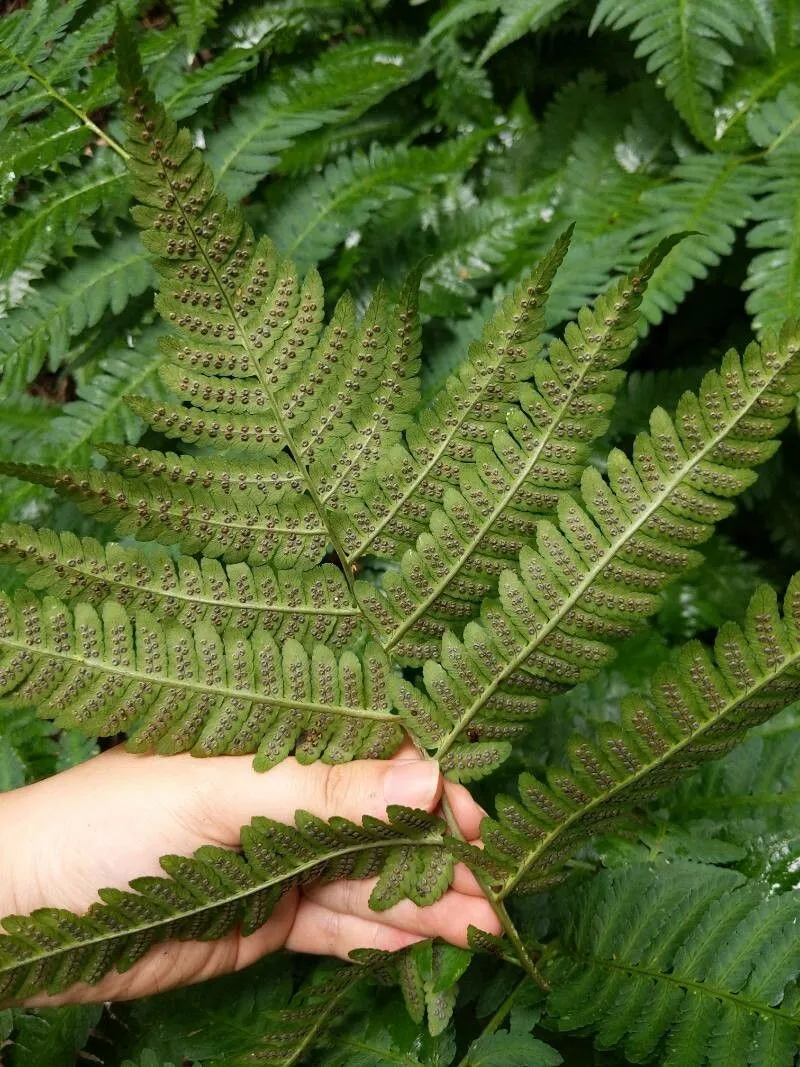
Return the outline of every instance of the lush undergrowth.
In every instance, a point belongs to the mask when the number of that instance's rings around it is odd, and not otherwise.
[[[473,954],[428,943],[395,960],[371,957],[349,966],[294,957],[195,988],[120,1006],[0,1012],[0,1058],[11,1067],[64,1067],[97,1059],[110,1067],[272,1064],[618,1067],[627,1062],[683,1067],[791,1067],[800,1049],[798,913],[800,621],[800,452],[796,413],[800,302],[800,11],[793,0],[457,0],[448,4],[322,0],[119,2],[132,33],[116,32],[117,7],[93,1],[6,3],[0,26],[0,790],[69,768],[125,732],[141,750],[255,753],[262,769],[294,750],[303,759],[389,755],[406,733],[488,807],[481,854],[452,836],[453,826],[397,812],[394,838],[357,828],[383,892],[434,900],[459,858],[478,872],[511,940],[474,939]],[[331,829],[305,823],[269,879],[249,859],[269,829],[257,823],[243,836],[242,876],[260,903],[297,877],[310,848],[319,875],[363,871]],[[0,937],[0,993],[59,986],[61,960],[35,922]],[[187,651],[194,693],[184,701],[174,660],[141,651],[161,642]],[[80,971],[84,926],[65,916],[63,954]],[[113,626],[125,631],[127,673],[102,652]],[[303,680],[300,690],[276,695],[263,662]],[[177,912],[139,937],[179,936],[191,919]],[[246,650],[246,677],[225,664],[234,639]],[[346,339],[337,367],[321,312]],[[276,335],[305,350],[296,366],[281,357]],[[124,674],[99,706],[76,674],[97,688]],[[109,964],[125,958],[130,930],[109,946]],[[211,659],[227,683],[208,682],[197,664]],[[77,622],[101,649],[87,658]],[[242,325],[251,307],[267,333]]]

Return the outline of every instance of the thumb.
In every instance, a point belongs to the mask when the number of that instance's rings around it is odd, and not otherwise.
[[[220,757],[197,760],[213,805],[213,837],[225,843],[238,844],[240,828],[257,814],[288,824],[293,823],[295,812],[302,808],[323,819],[340,816],[359,823],[364,813],[385,819],[388,806],[396,804],[432,811],[438,806],[443,784],[438,764],[432,761],[405,758],[390,761],[360,760],[341,765],[317,763],[302,765],[291,757],[265,773],[254,772],[250,758],[242,757]]]

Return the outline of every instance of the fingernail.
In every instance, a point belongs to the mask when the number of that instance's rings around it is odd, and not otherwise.
[[[392,765],[386,775],[384,786],[384,797],[387,805],[395,804],[426,809],[432,806],[438,790],[440,772],[438,764],[432,761],[415,760],[407,762],[398,762]]]

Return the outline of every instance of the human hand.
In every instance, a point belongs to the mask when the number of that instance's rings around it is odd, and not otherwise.
[[[388,803],[436,810],[444,785],[436,765],[421,759],[408,747],[390,761],[357,761],[342,766],[301,765],[291,758],[262,775],[254,771],[249,756],[198,759],[187,754],[166,757],[132,754],[118,747],[54,777],[0,796],[0,854],[5,858],[0,887],[0,915],[27,914],[39,907],[55,907],[83,913],[96,900],[99,887],[123,888],[136,876],[162,874],[158,861],[163,854],[189,855],[204,843],[236,848],[241,827],[258,814],[289,824],[300,807],[326,820],[336,814],[359,822],[363,814],[385,817]],[[201,981],[244,968],[278,948],[344,957],[355,948],[401,949],[418,940],[436,936],[464,946],[468,924],[499,934],[498,922],[469,872],[459,865],[453,887],[432,907],[420,908],[406,900],[379,915],[369,909],[368,899],[376,879],[307,886],[284,895],[266,925],[247,938],[236,931],[215,942],[167,942],[155,947],[123,975],[113,971],[94,986],[79,984],[53,998],[41,994],[24,1002],[29,1006],[130,999]],[[446,783],[448,798],[466,838],[476,839],[482,813],[464,788]]]

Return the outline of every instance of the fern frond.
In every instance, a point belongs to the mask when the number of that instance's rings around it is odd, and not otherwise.
[[[218,96],[222,90],[239,80],[257,65],[260,51],[268,47],[279,30],[277,26],[274,34],[266,33],[259,41],[257,47],[228,49],[197,69],[188,71],[183,64],[174,72],[174,77],[160,82],[158,95],[168,109],[169,113],[177,122],[192,115]]]
[[[493,56],[528,33],[532,33],[551,24],[575,4],[576,0],[502,0],[499,7],[501,17],[492,34],[480,54],[478,62],[484,63]]]
[[[35,297],[0,321],[0,397],[22,390],[36,376],[46,359],[54,370],[69,351],[68,340],[89,326],[96,324],[109,309],[115,313],[121,312],[131,298],[144,292],[154,279],[149,258],[134,234],[112,242],[92,255],[86,256],[69,272],[37,289]]]
[[[45,407],[46,419],[40,414],[32,423],[24,443],[15,449],[13,435],[4,442],[3,456],[10,458],[21,453],[42,463],[57,459],[66,465],[87,464],[98,441],[135,442],[144,428],[143,421],[127,406],[126,397],[130,387],[158,398],[161,391],[157,381],[157,371],[163,359],[153,335],[156,331],[144,331],[137,339],[137,347],[113,350],[107,357],[99,360],[97,373],[79,385],[76,399],[59,410],[51,405]],[[9,488],[4,482],[0,505],[0,519],[18,519],[24,514],[28,521],[34,517],[31,508],[44,493],[36,484],[28,482]],[[8,404],[1,409],[4,427],[14,424],[14,417]],[[19,400],[15,400],[16,421],[22,426],[24,422]]]
[[[357,152],[339,159],[295,189],[288,198],[280,203],[272,215],[270,233],[278,248],[304,269],[327,258],[348,235],[356,231],[389,200],[411,197],[418,191],[427,191],[452,180],[472,164],[485,139],[483,134],[462,138],[435,148],[398,146],[386,149],[375,143],[367,153]]]
[[[670,173],[669,180],[643,192],[640,202],[645,214],[638,226],[634,248],[649,248],[655,240],[677,231],[691,235],[678,245],[655,271],[643,303],[643,313],[649,322],[658,324],[665,314],[671,314],[698,280],[706,277],[710,268],[715,266],[732,251],[737,229],[741,228],[753,214],[761,179],[757,169],[734,156],[699,154],[686,156]]]
[[[360,324],[350,299],[340,300],[327,327],[323,329],[324,294],[316,271],[302,281],[291,263],[282,260],[267,239],[256,244],[241,215],[212,193],[213,179],[185,130],[180,132],[150,96],[136,89],[131,145],[136,194],[143,204],[134,210],[148,249],[157,255],[162,283],[156,305],[189,343],[167,337],[162,346],[166,358],[159,374],[166,385],[191,407],[141,397],[130,400],[133,410],[163,434],[217,451],[209,467],[220,480],[207,485],[197,479],[190,459],[177,460],[178,479],[171,477],[172,457],[154,479],[131,478],[104,471],[73,472],[6,464],[4,472],[56,487],[77,497],[85,511],[106,519],[122,518],[121,531],[180,545],[188,555],[200,550],[233,561],[311,566],[335,537],[322,504],[399,437],[418,395],[418,339],[415,284],[412,278],[392,312],[382,291],[377,291]],[[260,482],[252,463],[240,465],[243,449],[282,457],[271,467],[262,457]],[[141,71],[133,57],[120,65],[129,85],[139,84]],[[265,505],[279,495],[273,475],[293,498]],[[45,330],[37,321],[31,329],[39,351]],[[162,461],[151,456],[145,461],[151,472]],[[131,470],[124,456],[116,457],[117,468]],[[140,467],[141,451],[130,462]]]
[[[532,33],[558,18],[575,0],[458,0],[434,17],[426,41],[431,43],[446,35],[458,33],[465,23],[480,17],[500,13],[500,19],[479,56],[478,63],[484,63],[495,54],[527,33]]]
[[[791,880],[786,883],[787,888],[795,882],[790,872],[796,855],[796,846],[787,853],[781,848],[775,854],[769,846],[773,841],[795,845],[800,819],[800,733],[795,712],[787,711],[783,716],[752,733],[743,744],[719,761],[708,765],[662,798],[675,826],[690,829],[697,823],[736,844],[757,845],[765,869],[783,868]],[[769,843],[762,853],[761,842]]]
[[[144,429],[144,424],[127,403],[128,392],[132,388],[155,399],[164,393],[157,376],[164,360],[156,340],[157,330],[144,332],[137,340],[135,348],[114,349],[98,361],[96,373],[78,386],[76,399],[65,405],[53,422],[47,442],[48,453],[66,464],[87,462],[93,447],[99,442],[136,442]]]
[[[302,1061],[309,1050],[319,1045],[323,1037],[328,1038],[330,1032],[347,1012],[349,999],[356,988],[366,980],[394,979],[395,968],[406,953],[390,953],[362,949],[351,953],[349,966],[316,970],[301,986],[285,1009],[271,1012],[266,1028],[262,1029],[254,1048],[243,1055],[232,1057],[229,1067],[246,1067],[254,1062],[283,1067],[289,1067]]]
[[[6,934],[0,937],[0,997],[22,999],[40,991],[59,992],[80,981],[94,984],[114,968],[122,974],[158,943],[168,940],[216,940],[239,928],[245,937],[264,925],[286,889],[314,880],[323,882],[380,875],[370,900],[378,911],[405,897],[428,906],[443,894],[452,875],[452,864],[441,846],[443,826],[439,820],[421,811],[392,806],[388,823],[366,815],[361,826],[339,817],[326,822],[306,812],[297,812],[295,828],[260,817],[242,829],[242,853],[211,846],[201,847],[192,857],[166,856],[160,861],[166,876],[137,878],[128,890],[102,889],[97,903],[83,917],[55,909],[40,909],[28,917],[12,916],[1,921]],[[446,879],[437,875],[444,868]]]
[[[766,150],[760,190],[764,194],[758,201],[753,214],[756,224],[748,231],[747,242],[749,247],[759,250],[750,263],[744,289],[750,292],[746,309],[752,315],[754,329],[760,332],[775,327],[800,308],[800,196],[797,191],[800,172],[800,95],[797,85],[790,85],[753,115],[749,127],[756,142]]]
[[[151,611],[161,620],[173,620],[188,628],[205,621],[221,632],[229,629],[248,635],[257,627],[267,630],[281,643],[290,638],[326,643],[333,647],[343,647],[356,630],[360,614],[352,603],[341,571],[328,564],[301,572],[235,564],[225,567],[207,556],[198,561],[186,556],[176,559],[162,550],[143,551],[111,543],[106,546],[91,538],[80,538],[69,532],[39,531],[24,525],[0,525],[0,561],[12,563],[28,577],[28,587],[70,601],[80,600],[97,605],[111,598],[128,607]]]
[[[753,5],[747,0],[717,0],[712,6],[696,0],[600,0],[594,14],[591,29],[606,25],[614,29],[630,29],[631,37],[637,44],[635,54],[647,60],[647,71],[658,76],[666,94],[698,138],[709,145],[714,141],[714,94],[721,88],[726,68],[732,63],[731,48],[742,45],[745,35],[753,26]]]
[[[551,201],[554,181],[548,178],[523,195],[493,198],[477,203],[470,203],[474,195],[467,187],[462,192],[466,205],[455,212],[442,214],[430,263],[426,268],[422,283],[424,297],[423,308],[426,314],[442,318],[462,316],[466,307],[477,299],[496,279],[516,275],[513,265],[521,260],[527,268],[530,249]]]
[[[699,386],[705,370],[701,367],[693,367],[643,371],[634,370],[627,378],[625,387],[617,399],[611,417],[609,434],[613,442],[625,437],[633,437],[648,420],[651,412],[657,406],[673,409],[687,390],[696,390]]]
[[[480,832],[495,878],[502,873],[501,898],[513,891],[533,891],[550,880],[567,859],[592,838],[623,822],[633,809],[653,800],[663,789],[707,762],[720,758],[742,740],[749,729],[767,720],[800,697],[800,573],[789,584],[781,617],[773,590],[763,586],[751,599],[744,625],[727,624],[720,629],[712,655],[698,642],[689,643],[667,664],[655,672],[650,700],[626,697],[620,724],[604,724],[598,745],[581,738],[571,744],[571,770],[549,768],[546,783],[526,773],[520,780],[521,804],[510,797],[498,797],[498,820],[485,820]]]
[[[0,35],[0,96],[4,96],[0,152],[12,175],[31,173],[38,169],[55,165],[74,155],[75,149],[97,135],[123,156],[119,146],[92,121],[90,112],[115,101],[117,95],[111,62],[101,62],[92,67],[92,57],[107,44],[114,28],[116,12],[106,4],[87,19],[81,19],[82,1],[59,5],[40,3],[32,11],[24,10],[22,19],[4,19]],[[121,0],[119,7],[124,16],[131,17],[136,11],[136,0]]]
[[[417,77],[422,71],[414,50],[403,42],[386,40],[342,45],[323,54],[317,65],[304,72],[294,68],[291,80],[282,85],[275,82],[258,86],[239,100],[225,127],[209,145],[207,159],[216,176],[220,190],[234,201],[248,194],[275,165],[282,154],[299,135],[321,127],[355,118],[395,90]]]
[[[29,10],[18,10],[7,13],[0,24],[0,96],[9,95],[23,86],[30,76],[22,65],[37,66],[45,62],[64,39],[70,23],[83,5],[82,0],[72,0],[62,6],[38,3]],[[84,52],[84,39],[80,43],[80,52],[86,55],[100,46],[113,32],[114,17],[109,18],[110,12],[106,12],[105,20],[99,20],[101,37],[87,36],[85,43],[89,51]],[[73,60],[79,58],[73,54]]]
[[[26,198],[22,207],[14,216],[4,221],[0,243],[0,277],[9,277],[30,257],[40,257],[51,254],[53,248],[67,239],[86,221],[103,209],[110,214],[119,216],[127,204],[128,196],[120,177],[123,169],[119,160],[112,153],[102,153],[83,168],[52,180],[43,194]]]
[[[769,894],[759,882],[748,882],[742,875],[715,867],[679,861],[658,867],[641,864],[600,874],[587,884],[560,897],[561,935],[543,968],[554,989],[547,1002],[548,1024],[560,1030],[592,1028],[598,1048],[621,1046],[630,1062],[649,1062],[655,1054],[664,1065],[728,1067],[740,1061],[743,1048],[752,1067],[785,1067],[794,1060],[800,1028],[800,1009],[795,982],[800,968],[796,930],[800,915],[800,901],[795,893]]]
[[[451,33],[473,18],[496,13],[500,14],[499,20],[478,58],[478,63],[483,64],[494,55],[526,34],[532,33],[550,24],[574,4],[575,0],[470,0],[466,2],[461,0],[435,19],[427,39],[431,42],[446,33]]]
[[[10,199],[21,176],[35,175],[38,171],[52,168],[55,164],[76,163],[80,152],[91,139],[92,132],[67,111],[58,111],[43,121],[18,127],[3,136],[3,173],[0,182],[0,202]]]
[[[432,642],[448,625],[472,616],[476,604],[495,589],[496,576],[516,561],[522,548],[534,538],[538,518],[554,511],[561,496],[577,488],[593,442],[605,432],[614,396],[625,378],[619,367],[627,360],[638,337],[638,309],[651,274],[676,241],[672,239],[658,247],[638,268],[602,295],[593,309],[583,309],[562,340],[552,341],[547,357],[538,359],[532,367],[533,382],[518,387],[519,402],[503,411],[499,426],[473,450],[471,466],[462,465],[458,490],[449,487],[443,495],[443,507],[434,510],[414,549],[403,554],[400,572],[388,572],[383,583],[384,596],[362,584],[359,588],[362,603],[386,638],[385,647],[413,659],[415,642],[421,643],[426,659]],[[497,319],[518,321],[525,284],[495,318],[491,328],[503,335]],[[508,400],[508,357],[490,391],[493,399],[504,389]],[[522,353],[517,325],[511,336]],[[531,323],[530,336],[542,322]]]
[[[390,667],[379,647],[369,643],[359,656],[347,651],[338,657],[322,643],[306,641],[313,649],[311,654],[294,638],[279,644],[264,628],[249,637],[235,630],[221,635],[209,621],[190,628],[157,619],[150,613],[107,600],[97,609],[79,602],[72,611],[54,598],[35,599],[29,592],[0,600],[0,692],[19,703],[32,702],[42,714],[97,737],[128,731],[132,749],[171,752],[191,750],[198,755],[258,752],[257,767],[270,767],[294,750],[301,760],[323,759],[332,763],[369,754],[374,759],[393,752],[402,736],[388,693]]]
[[[628,636],[639,622],[658,608],[658,590],[701,558],[694,547],[712,535],[714,524],[732,512],[731,500],[754,480],[752,469],[776,451],[775,436],[784,428],[795,405],[800,372],[796,328],[788,326],[781,335],[748,347],[742,359],[729,351],[719,371],[707,374],[698,395],[684,394],[674,420],[658,407],[651,417],[651,433],[638,435],[631,459],[616,449],[607,457],[607,481],[591,466],[584,473],[581,486],[583,504],[565,496],[559,503],[557,522],[540,521],[537,531],[537,549],[523,548],[517,569],[500,575],[500,600],[483,604],[480,623],[469,622],[460,641],[447,632],[441,641],[440,664],[429,662],[425,668],[426,697],[404,681],[395,684],[395,701],[405,714],[410,728],[453,775],[487,773],[507,751],[507,743],[494,740],[514,735],[542,700],[589,677],[614,655],[608,642]],[[468,730],[477,743],[472,745],[462,739]]]

